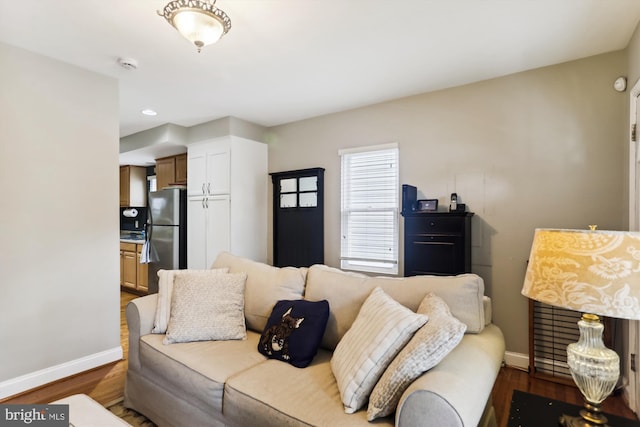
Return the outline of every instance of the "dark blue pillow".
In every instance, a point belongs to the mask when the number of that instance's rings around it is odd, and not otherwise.
[[[258,346],[258,351],[269,358],[281,360],[303,369],[310,364],[316,354],[325,330],[329,314],[329,303],[325,300],[315,302],[303,300],[280,300],[275,305],[263,331]]]

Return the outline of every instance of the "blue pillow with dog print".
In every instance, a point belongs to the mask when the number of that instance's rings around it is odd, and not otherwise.
[[[303,300],[280,300],[275,305],[265,327],[258,344],[258,351],[269,358],[281,360],[300,368],[308,366],[316,355],[326,327],[329,315],[329,303],[325,300],[315,302]]]

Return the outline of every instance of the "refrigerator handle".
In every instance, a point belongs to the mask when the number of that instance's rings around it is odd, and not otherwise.
[[[203,181],[202,186],[202,194],[205,195],[205,184]]]
[[[211,183],[209,183],[211,182],[207,183],[207,194],[210,195],[211,193]]]

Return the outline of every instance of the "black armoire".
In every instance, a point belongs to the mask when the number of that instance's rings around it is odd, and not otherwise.
[[[474,214],[469,212],[434,212],[414,211],[412,212],[403,212],[404,220],[404,276],[425,275],[453,275],[471,272],[471,219]]]
[[[324,223],[323,219],[324,209],[324,168],[310,168],[299,170],[271,173],[273,185],[273,264],[278,267],[292,266],[297,267],[308,267],[314,264],[324,264]]]

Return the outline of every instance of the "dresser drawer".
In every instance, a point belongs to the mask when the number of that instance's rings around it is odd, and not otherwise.
[[[405,218],[405,232],[408,234],[446,234],[450,233],[455,234],[464,232],[465,226],[465,217],[447,217],[441,216],[415,217],[409,217]]]

